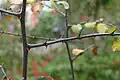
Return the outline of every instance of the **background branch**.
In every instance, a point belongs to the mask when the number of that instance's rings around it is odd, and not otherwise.
[[[27,38],[34,39],[47,40],[55,40],[57,38],[48,38],[36,36],[32,36],[26,35]],[[2,35],[6,34],[7,35],[17,36],[22,37],[22,34],[18,33],[14,33],[10,32],[0,31],[1,36]]]
[[[22,13],[17,13],[13,12],[3,9],[0,8],[0,12],[3,13],[7,13],[7,14],[15,16],[20,17],[20,14]]]

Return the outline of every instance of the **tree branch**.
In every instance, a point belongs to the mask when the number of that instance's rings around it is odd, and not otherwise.
[[[28,46],[26,38],[26,34],[25,21],[26,7],[26,1],[28,0],[23,0],[22,11],[21,15],[20,15],[21,29],[22,36],[23,46],[23,67],[22,76],[22,80],[27,80],[27,73],[28,59]]]
[[[69,46],[68,42],[65,42],[66,47],[69,59],[71,70],[72,80],[75,80],[74,72],[74,68],[72,59]],[[65,16],[66,28],[67,29],[66,32],[66,38],[70,37],[69,36],[69,29],[70,29],[68,25],[68,12],[69,11],[65,10],[66,14]]]
[[[76,40],[78,39],[79,40],[83,39],[88,38],[99,36],[120,36],[120,33],[115,33],[113,34],[109,33],[92,33],[94,34],[81,35],[81,37],[78,37],[74,36],[76,37],[63,38],[52,41],[47,41],[46,44],[49,45],[57,43],[69,41]],[[39,43],[37,44],[28,44],[29,48],[34,48],[38,47],[45,46],[45,43]]]
[[[3,9],[0,8],[0,12],[10,14],[8,15],[12,15],[15,16],[20,17],[20,14],[22,13],[17,13],[13,12]]]

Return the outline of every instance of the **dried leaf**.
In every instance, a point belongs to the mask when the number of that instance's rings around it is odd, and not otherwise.
[[[12,16],[7,16],[7,17],[9,20],[12,19]]]
[[[72,53],[74,56],[81,55],[84,53],[84,50],[80,49],[74,49],[73,48]]]
[[[97,47],[93,47],[92,50],[92,52],[94,56],[98,55],[97,51]]]

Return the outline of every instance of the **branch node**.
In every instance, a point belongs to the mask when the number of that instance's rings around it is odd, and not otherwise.
[[[29,47],[31,46],[27,45],[27,51],[29,52],[31,48]]]

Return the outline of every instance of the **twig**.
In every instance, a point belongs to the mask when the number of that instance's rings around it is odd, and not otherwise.
[[[26,35],[27,38],[34,39],[35,39],[48,40],[55,40],[55,38],[48,38],[36,36],[32,36]],[[16,36],[22,37],[22,34],[18,33],[14,33],[10,32],[0,31],[0,35],[1,34],[5,35],[3,34]]]
[[[80,24],[82,25],[82,28],[79,33],[78,36],[79,38],[81,36],[82,32],[85,28],[84,24]]]

